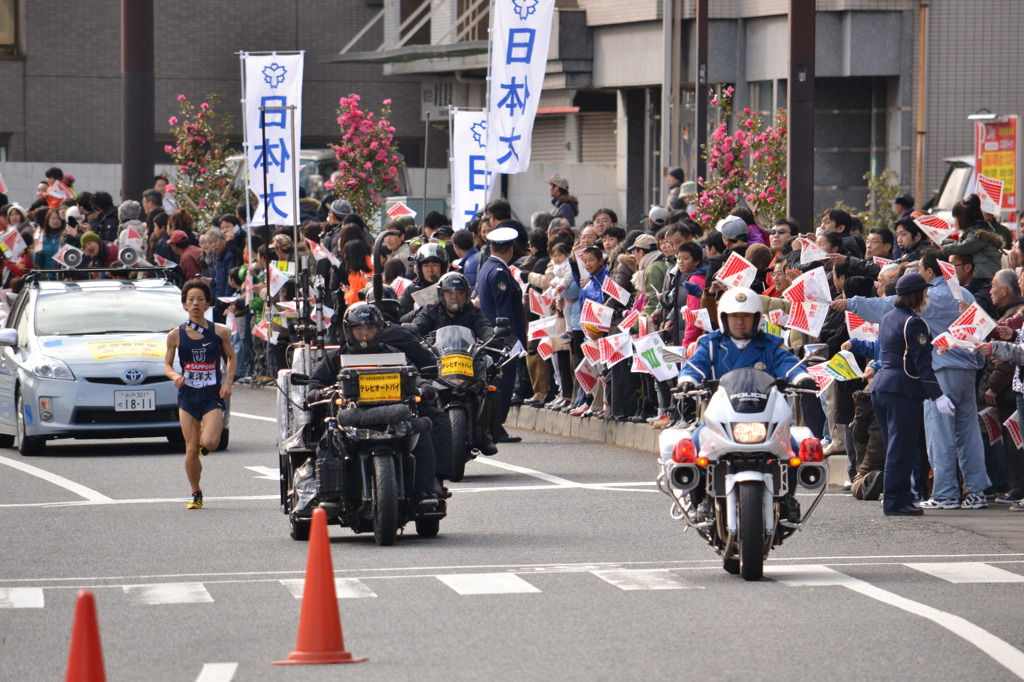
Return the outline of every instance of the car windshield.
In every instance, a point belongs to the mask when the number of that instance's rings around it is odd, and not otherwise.
[[[35,329],[37,335],[79,335],[117,333],[165,333],[184,321],[186,316],[182,308],[179,292],[175,289],[149,290],[125,287],[117,289],[72,290],[39,294],[35,309]]]
[[[752,368],[741,368],[725,374],[719,382],[719,391],[724,391],[728,396],[735,412],[750,414],[764,411],[770,390],[775,381],[774,377],[766,372]]]
[[[443,352],[466,352],[471,348],[475,341],[474,335],[471,330],[463,326],[457,325],[450,325],[437,330],[435,336],[435,346]]]

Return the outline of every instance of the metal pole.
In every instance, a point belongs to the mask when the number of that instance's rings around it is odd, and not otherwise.
[[[920,206],[926,201],[924,194],[924,173],[926,130],[927,53],[928,33],[927,28],[929,4],[929,0],[920,0],[919,26],[919,71],[917,75],[917,87],[915,157],[915,197]]]
[[[155,108],[154,101],[154,16],[153,0],[121,0],[122,29],[121,34],[122,78],[123,90],[121,164],[121,196],[123,200],[140,199],[143,192],[152,186],[154,167]]]
[[[814,220],[814,108],[815,86],[815,25],[816,15],[815,0],[789,0],[789,21],[790,59],[788,97],[789,120],[788,125],[787,179],[788,213],[800,223],[804,230],[813,230]]]
[[[246,113],[245,60],[248,53],[240,52],[240,61],[242,92],[241,102],[242,106],[243,140],[243,162],[245,169],[245,179],[243,193],[246,212],[247,251],[248,257],[246,272],[247,285],[246,290],[246,304],[251,303],[253,298],[252,291],[252,266],[255,261],[252,243],[251,206],[248,194],[250,190],[250,176],[248,166],[249,141],[248,120]]]
[[[427,178],[429,138],[430,122],[430,110],[426,111],[424,150],[423,167],[423,183],[422,206],[421,223],[426,214],[427,188]]]
[[[658,182],[657,203],[660,204],[662,185],[669,169],[673,162],[672,145],[672,106],[675,92],[674,35],[675,20],[674,16],[675,0],[663,0],[663,73],[661,107],[660,156],[660,170]]]
[[[695,120],[694,125],[695,139],[694,144],[696,167],[696,179],[705,179],[706,171],[706,160],[702,157],[703,150],[707,142],[708,116],[708,5],[711,0],[696,0],[696,75]]]

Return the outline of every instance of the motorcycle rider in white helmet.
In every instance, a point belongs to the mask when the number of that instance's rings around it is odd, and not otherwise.
[[[718,309],[719,329],[704,335],[698,340],[696,351],[680,370],[677,387],[680,391],[691,390],[706,380],[717,380],[732,370],[751,367],[768,373],[777,378],[783,378],[799,387],[812,389],[817,387],[817,381],[799,365],[796,356],[785,347],[781,338],[760,330],[763,308],[759,296],[749,288],[737,287],[725,292],[720,299]],[[701,505],[697,513],[698,517],[705,511],[704,488],[699,485],[691,494],[692,502]],[[694,432],[692,439],[699,453],[701,425]],[[789,516],[792,521],[800,514],[794,498]]]

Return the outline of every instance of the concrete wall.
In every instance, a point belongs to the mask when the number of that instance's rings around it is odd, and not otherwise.
[[[516,218],[528,226],[531,214],[538,211],[549,211],[551,207],[547,184],[543,181],[554,173],[562,173],[568,180],[571,193],[579,198],[580,215],[576,218],[578,227],[598,209],[604,207],[611,208],[619,214],[620,222],[625,219],[625,206],[619,202],[613,189],[616,185],[616,164],[532,163],[527,173],[508,176],[508,197]]]

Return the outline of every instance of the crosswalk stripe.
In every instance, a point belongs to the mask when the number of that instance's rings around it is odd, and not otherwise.
[[[228,663],[205,663],[201,671],[195,682],[231,682],[237,670],[238,666],[238,662],[232,662]]]
[[[595,576],[624,591],[649,590],[695,589],[705,589],[701,586],[694,585],[669,569],[654,569],[652,570],[599,570],[589,571]]]
[[[461,574],[439,575],[438,579],[460,595],[507,594],[514,593],[539,593],[540,590],[515,574],[509,573],[483,573],[481,574]]]
[[[44,608],[44,597],[42,588],[0,588],[0,608]]]
[[[341,599],[364,598],[374,598],[378,595],[370,588],[358,579],[352,578],[335,578],[335,587],[337,598]],[[291,592],[296,599],[303,598],[305,579],[289,579],[278,581],[283,585]]]
[[[123,589],[131,605],[152,605],[173,604],[212,603],[214,600],[202,583],[167,583],[163,584],[137,585],[124,585]]]
[[[906,563],[905,566],[941,579],[951,583],[1013,583],[1024,582],[1024,575],[1018,574],[988,564],[969,562],[953,562],[951,563]]]

